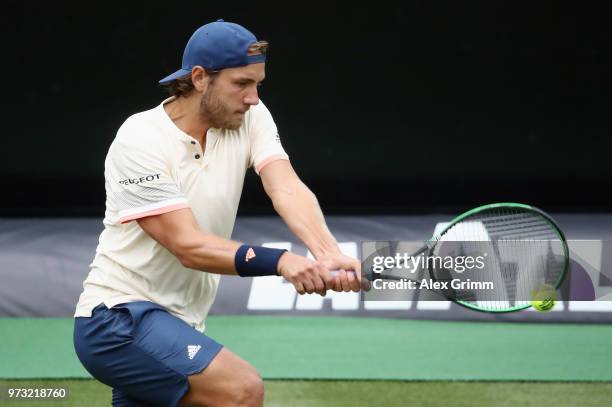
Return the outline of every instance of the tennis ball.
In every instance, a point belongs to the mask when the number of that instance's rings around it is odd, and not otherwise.
[[[555,304],[555,300],[556,296],[554,287],[544,284],[532,291],[532,298],[531,303],[532,307],[538,311],[543,312],[549,311],[553,308]]]

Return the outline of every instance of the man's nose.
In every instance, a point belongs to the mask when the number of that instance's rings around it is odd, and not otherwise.
[[[250,89],[244,99],[244,103],[250,105],[257,105],[259,102],[257,87],[252,88],[254,89]]]

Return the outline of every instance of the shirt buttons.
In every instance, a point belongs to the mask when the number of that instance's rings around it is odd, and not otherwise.
[[[195,145],[196,143],[196,141],[192,140],[191,139],[191,144]]]
[[[195,156],[195,159],[199,159],[200,157],[199,153],[198,155],[197,153]]]

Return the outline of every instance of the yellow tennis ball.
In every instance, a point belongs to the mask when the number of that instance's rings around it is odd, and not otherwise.
[[[555,288],[549,285],[543,284],[536,289],[532,291],[532,298],[531,303],[532,307],[538,311],[543,312],[550,311],[554,307],[555,303]]]
[[[541,301],[537,300],[532,300],[531,305],[532,303],[532,307],[538,311],[543,312],[549,311],[554,307],[555,303],[554,299],[550,299],[548,300]]]

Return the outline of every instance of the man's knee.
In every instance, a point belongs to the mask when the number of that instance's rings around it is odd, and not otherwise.
[[[220,405],[234,406],[239,407],[260,407],[263,405],[264,393],[264,386],[263,381],[258,373],[253,369],[252,371],[246,372],[238,377],[233,382],[224,395],[221,395]]]
[[[208,385],[200,386],[200,382],[195,381],[193,382],[188,395],[183,401],[183,405],[196,406],[204,405],[209,406],[262,407],[263,406],[264,392],[264,384],[262,379],[255,369],[248,369],[230,380],[226,380],[222,385],[218,386],[213,390]]]
[[[256,371],[244,376],[242,383],[238,383],[238,387],[237,396],[235,400],[237,406],[262,406],[264,397],[264,384],[260,375]]]

